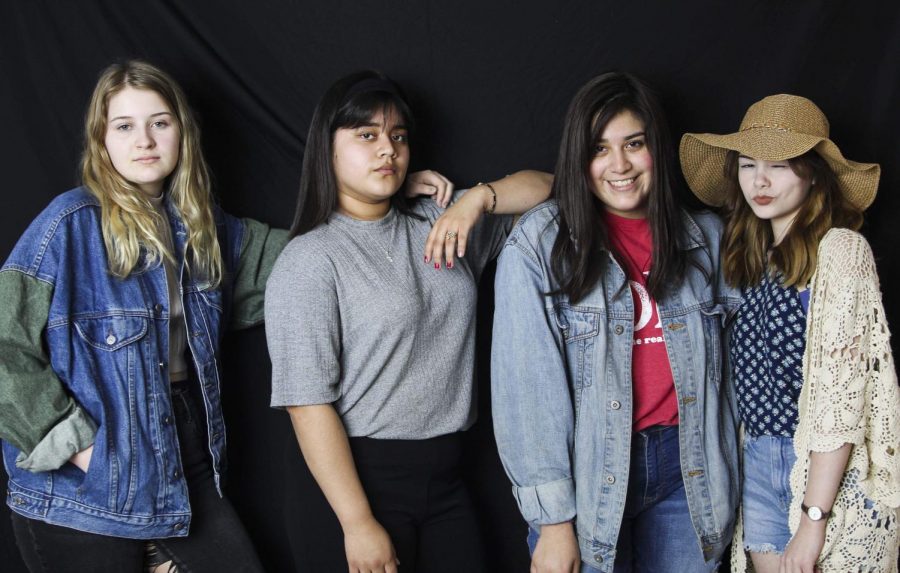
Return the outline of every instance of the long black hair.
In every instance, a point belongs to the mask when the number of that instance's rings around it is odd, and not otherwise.
[[[376,113],[383,112],[386,118],[392,112],[398,112],[413,142],[414,120],[409,104],[399,86],[382,73],[370,69],[348,75],[336,81],[325,93],[314,111],[306,143],[296,210],[290,233],[291,238],[306,233],[326,221],[338,206],[338,189],[334,168],[333,138],[336,131],[342,128],[352,129],[367,124]],[[404,213],[410,214],[408,200],[400,188],[391,198],[392,206]]]
[[[684,230],[684,223],[674,195],[674,148],[662,108],[657,97],[647,85],[628,73],[610,72],[596,77],[583,86],[574,97],[567,112],[551,194],[559,205],[559,232],[551,254],[551,268],[563,293],[573,302],[578,302],[598,283],[609,261],[603,251],[615,252],[610,245],[602,214],[604,206],[596,196],[589,175],[589,166],[595,154],[595,147],[609,122],[620,113],[630,111],[643,123],[646,141],[653,163],[648,202],[648,218],[652,236],[652,262],[647,288],[654,299],[660,300],[670,288],[678,284],[685,274],[687,254],[679,248]]]

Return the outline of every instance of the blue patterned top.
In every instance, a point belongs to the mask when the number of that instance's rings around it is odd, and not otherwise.
[[[758,285],[745,289],[743,303],[739,310],[732,332],[730,351],[738,398],[739,413],[746,431],[752,436],[767,435],[793,437],[798,418],[798,400],[803,381],[802,370],[802,359],[805,347],[806,305],[796,287],[782,287],[782,275],[776,272],[774,276],[766,274]]]

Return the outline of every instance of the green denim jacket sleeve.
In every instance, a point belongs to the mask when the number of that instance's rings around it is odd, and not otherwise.
[[[17,467],[36,472],[60,468],[73,454],[86,448],[94,442],[97,425],[66,391],[64,386],[53,370],[43,341],[54,285],[16,269],[5,269],[0,274],[0,368],[0,438],[8,441],[23,452],[16,461]],[[245,229],[234,287],[234,301],[231,327],[237,329],[255,325],[263,321],[263,298],[266,281],[277,257],[288,240],[286,230],[274,229],[258,221],[243,219]]]
[[[47,322],[53,289],[51,284],[18,270],[5,270],[0,273],[0,350],[0,438],[8,441],[22,451],[15,463],[18,467],[35,472],[60,468],[73,454],[86,448],[93,443],[97,428],[95,423],[67,392],[52,368],[42,340],[42,335]]]

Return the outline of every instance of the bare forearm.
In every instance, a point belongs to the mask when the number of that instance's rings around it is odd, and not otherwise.
[[[810,460],[807,485],[803,503],[808,506],[816,506],[826,511],[830,511],[835,499],[840,482],[847,465],[852,448],[851,444],[844,444],[841,448],[828,452],[810,452]]]
[[[357,524],[373,519],[371,509],[359,479],[351,453],[347,436],[339,416],[331,404],[293,407],[288,409],[297,439],[306,462],[310,470],[345,530]]]
[[[839,448],[830,452],[809,452],[810,460],[806,490],[802,502],[808,507],[817,507],[826,512],[831,511],[843,473],[850,455],[851,445],[845,444]],[[798,528],[781,558],[780,572],[813,572],[824,545],[827,523],[827,519],[812,520],[804,511]]]
[[[489,183],[496,193],[496,207],[493,212],[497,214],[522,214],[538,204],[544,201],[549,197],[553,178],[552,174],[531,170],[523,170]],[[471,191],[479,193],[483,198],[485,211],[490,211],[493,203],[493,195],[487,185],[482,184],[474,187]]]
[[[345,430],[338,414],[330,404],[294,407],[288,409],[301,450],[311,472],[338,518],[344,533],[344,542],[349,572],[376,571],[387,573],[396,573],[398,561],[389,535],[374,517],[357,473]]]

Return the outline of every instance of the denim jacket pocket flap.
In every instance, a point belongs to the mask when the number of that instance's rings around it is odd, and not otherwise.
[[[562,330],[564,338],[567,343],[576,341],[598,335],[599,329],[599,312],[570,307],[564,304],[558,306],[555,314],[558,327]]]
[[[96,348],[108,351],[115,351],[142,338],[148,331],[148,318],[139,316],[107,316],[105,317],[75,319],[74,324],[78,333],[87,343]]]
[[[736,314],[736,309],[732,309],[722,304],[710,303],[705,305],[701,306],[700,311],[702,314],[712,319],[716,319],[723,328],[727,327],[731,320]]]
[[[222,300],[223,298],[222,292],[219,288],[214,290],[202,290],[198,291],[199,295],[206,304],[219,312],[223,312],[224,305]]]

